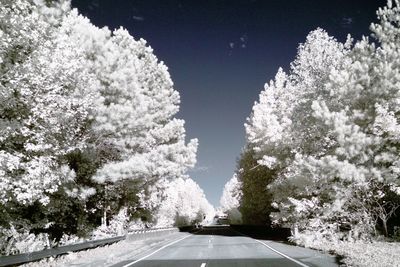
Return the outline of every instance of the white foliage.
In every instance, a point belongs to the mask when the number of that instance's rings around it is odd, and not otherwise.
[[[89,69],[94,72],[99,83],[98,88],[99,96],[94,102],[93,116],[95,133],[98,137],[98,145],[105,145],[114,147],[119,153],[119,159],[107,163],[98,171],[94,179],[102,183],[107,181],[116,182],[120,180],[156,177],[168,177],[172,179],[183,175],[189,167],[193,167],[196,161],[197,140],[193,139],[185,145],[185,136],[184,121],[173,118],[179,109],[180,98],[178,92],[173,89],[173,83],[166,67],[163,62],[159,62],[151,47],[147,46],[146,41],[142,39],[136,41],[126,29],[121,28],[111,32],[106,28],[100,29],[94,26],[85,18],[73,11],[66,20],[72,30],[70,36],[75,42],[80,44],[86,56],[89,60]]]
[[[70,0],[60,0],[50,4],[43,0],[2,0],[0,8],[0,205],[30,205],[37,201],[47,206],[61,187],[67,196],[82,204],[97,192],[93,188],[80,185],[82,179],[79,167],[76,175],[69,167],[69,157],[87,153],[96,167],[97,171],[92,178],[92,182],[106,184],[105,189],[116,190],[124,186],[124,182],[131,182],[129,190],[138,191],[138,203],[132,198],[122,200],[138,206],[129,207],[129,212],[135,212],[140,208],[152,212],[158,208],[165,188],[165,181],[171,182],[178,178],[177,183],[198,198],[198,203],[189,201],[190,197],[183,191],[178,194],[180,201],[187,201],[187,206],[177,203],[168,214],[183,216],[192,222],[199,213],[209,213],[212,209],[198,185],[181,179],[189,169],[195,165],[198,142],[196,138],[186,142],[184,121],[174,117],[179,110],[180,94],[175,90],[167,67],[154,55],[153,50],[143,39],[136,40],[123,28],[112,31],[105,27],[101,29],[95,26],[75,9],[70,10]],[[117,234],[130,227],[144,227],[141,222],[131,222],[126,205],[119,211],[107,211],[116,215],[106,229],[97,230]],[[104,204],[120,192],[105,192],[105,196],[92,211],[98,209],[109,209],[112,205]],[[28,229],[18,229],[21,233]]]
[[[228,215],[229,221],[232,224],[238,224],[242,223],[242,215],[239,209],[241,201],[242,195],[242,183],[238,179],[236,172],[229,181],[225,184],[222,195],[220,201],[221,208],[222,212]]]
[[[164,193],[164,198],[161,203],[157,216],[157,227],[167,227],[183,223],[190,224],[196,222],[202,222],[205,216],[205,220],[210,220],[214,215],[214,209],[207,200],[201,188],[191,178],[178,178],[168,184]]]
[[[65,26],[62,22],[61,15],[68,11],[68,3],[64,1],[57,7],[49,8],[39,0],[36,4],[31,4],[27,1],[6,2],[0,9],[0,19],[7,31],[1,33],[0,48],[2,66],[1,70],[2,82],[0,93],[0,112],[2,116],[0,120],[0,141],[3,149],[0,154],[1,186],[0,201],[4,203],[13,199],[24,204],[38,200],[45,205],[48,201],[46,194],[54,192],[63,181],[64,176],[62,168],[58,161],[60,157],[76,149],[82,148],[85,144],[85,125],[88,120],[89,111],[92,107],[93,87],[95,83],[92,76],[85,67],[85,58],[78,44],[71,41],[63,32]]]
[[[241,183],[238,179],[236,174],[234,174],[230,180],[225,184],[222,195],[220,200],[220,204],[223,211],[228,211],[232,209],[238,208],[240,204],[241,194],[241,187],[242,187]]]
[[[157,59],[152,50],[143,39],[136,40],[124,29],[118,29],[112,32],[106,28],[100,29],[91,24],[88,19],[78,14],[77,10],[70,11],[68,1],[62,1],[49,9],[42,0],[31,4],[27,1],[8,1],[0,10],[1,23],[7,27],[7,31],[2,31],[0,53],[2,65],[2,80],[0,113],[5,114],[0,121],[0,141],[5,149],[0,152],[1,191],[0,196],[2,203],[16,198],[17,202],[30,203],[40,199],[44,205],[47,201],[46,194],[55,192],[60,184],[65,182],[59,162],[61,157],[72,151],[85,148],[90,138],[94,146],[114,149],[118,155],[104,164],[93,178],[100,183],[134,179],[157,179],[161,177],[172,179],[182,176],[196,161],[197,139],[185,143],[184,121],[173,118],[179,109],[179,93],[175,91],[167,67]],[[23,148],[15,149],[16,144],[21,144]],[[78,193],[68,192],[72,196]]]
[[[399,184],[399,143],[400,85],[400,27],[399,23],[400,10],[398,1],[389,1],[388,6],[378,11],[379,23],[371,25],[373,35],[379,43],[378,47],[365,38],[355,43],[352,49],[350,37],[345,45],[339,43],[320,29],[310,33],[305,43],[299,46],[298,55],[292,64],[289,74],[284,74],[280,68],[274,82],[273,80],[260,95],[260,100],[254,107],[246,128],[248,146],[254,150],[259,159],[257,163],[276,170],[275,180],[268,188],[274,194],[275,206],[280,212],[272,214],[275,222],[298,226],[301,231],[317,232],[329,239],[339,238],[362,239],[374,232],[373,225],[377,217],[385,221],[388,216],[376,208],[385,195],[381,188],[385,186],[396,188]],[[335,232],[339,231],[339,225],[351,229],[347,236],[333,237]],[[321,233],[322,229],[327,229],[327,233]]]
[[[48,248],[52,245],[49,239],[47,234],[42,233],[36,236],[28,231],[27,230],[23,231],[17,231],[13,225],[7,229],[0,227],[0,241],[2,245],[1,248],[1,255],[11,255],[21,253],[27,253],[42,250]]]
[[[110,220],[109,225],[107,225],[103,224],[93,231],[92,236],[95,239],[108,238],[108,237],[125,235],[127,232],[128,227],[129,223],[129,217],[127,212],[127,208],[123,208]]]

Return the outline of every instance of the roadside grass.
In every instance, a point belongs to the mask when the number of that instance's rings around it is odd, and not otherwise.
[[[336,254],[341,258],[341,263],[343,266],[366,267],[393,267],[400,266],[400,242],[393,242],[377,241],[369,243],[367,242],[350,242],[340,241],[336,243],[326,242],[317,242],[312,244],[308,244],[308,247]]]

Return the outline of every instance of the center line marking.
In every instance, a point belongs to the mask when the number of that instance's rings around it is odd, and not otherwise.
[[[206,265],[206,263],[202,263],[200,267],[205,267]]]

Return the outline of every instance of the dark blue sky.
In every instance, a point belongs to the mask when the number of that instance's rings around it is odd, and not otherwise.
[[[230,178],[235,170],[236,160],[240,153],[245,141],[243,124],[265,83],[273,78],[280,65],[286,69],[295,56],[298,44],[304,41],[307,33],[319,26],[343,42],[349,32],[356,39],[369,34],[369,24],[376,19],[375,12],[379,6],[385,5],[385,0],[257,0],[202,0],[194,1],[172,0],[72,0],[73,6],[78,8],[80,12],[90,18],[93,24],[101,27],[106,25],[111,29],[123,26],[136,38],[144,38],[154,50],[158,58],[167,64],[176,88],[181,94],[181,110],[177,117],[185,119],[188,138],[199,138],[198,165],[189,175],[203,188],[208,199],[213,205],[218,206],[223,186]]]

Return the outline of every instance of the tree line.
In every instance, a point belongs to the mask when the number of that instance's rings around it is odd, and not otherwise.
[[[159,61],[144,39],[134,39],[126,29],[98,28],[76,10],[71,8],[69,1],[1,0],[0,11],[0,247],[2,255],[23,251],[22,246],[28,247],[39,239],[49,247],[73,236],[86,237],[100,226],[106,229],[118,221],[126,227],[172,226],[177,223],[191,223],[212,209],[203,192],[185,173],[196,163],[197,139],[185,141],[184,120],[174,118],[179,109],[180,99],[164,63]],[[186,201],[188,197],[196,201],[190,206],[181,207],[177,200]],[[159,213],[162,201],[169,205],[169,214]],[[191,189],[192,196],[182,194]],[[157,223],[162,216],[164,224]],[[177,190],[167,190],[174,185]]]
[[[246,145],[239,159],[236,173],[224,190],[224,198],[234,198],[237,204],[233,207],[222,203],[226,210],[236,209],[241,212],[243,223],[267,224],[289,226],[294,229],[293,239],[303,244],[308,240],[368,240],[380,234],[393,235],[400,225],[400,123],[400,4],[398,0],[389,0],[387,5],[377,11],[378,22],[370,25],[371,35],[355,42],[349,35],[345,43],[339,42],[322,29],[317,29],[309,33],[304,43],[299,45],[296,57],[287,72],[280,68],[274,79],[267,83],[245,124],[246,136]]]

